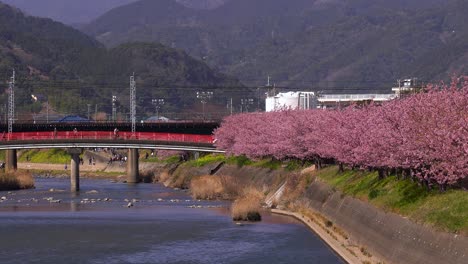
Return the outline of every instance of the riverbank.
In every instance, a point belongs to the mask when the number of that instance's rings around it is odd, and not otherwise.
[[[272,209],[271,212],[275,214],[283,215],[292,217],[302,222],[316,234],[337,254],[345,261],[348,263],[363,263],[364,261],[358,257],[356,255],[353,251],[348,251],[344,243],[346,239],[342,239],[338,240],[336,236],[328,230],[324,229],[322,225],[308,217],[304,215],[284,210]]]

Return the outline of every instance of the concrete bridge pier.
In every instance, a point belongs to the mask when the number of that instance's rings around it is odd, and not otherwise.
[[[134,184],[139,182],[139,153],[138,149],[130,149],[128,150],[127,169],[127,183]]]
[[[76,148],[70,148],[72,149],[68,149],[68,151],[71,156],[71,167],[70,165],[71,172],[70,176],[71,190],[73,192],[77,192],[80,190],[79,175],[80,155],[82,153],[82,149]]]
[[[9,149],[7,150],[6,151],[5,164],[5,168],[7,172],[16,171],[17,169],[17,150],[15,149]]]

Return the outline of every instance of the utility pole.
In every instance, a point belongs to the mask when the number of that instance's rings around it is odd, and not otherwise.
[[[91,104],[87,104],[87,114],[88,122],[90,119],[90,110]]]
[[[130,108],[131,126],[131,130],[132,134],[135,134],[136,130],[136,90],[135,75],[133,74],[130,78]]]
[[[14,95],[15,75],[15,70],[13,70],[13,73],[11,79],[9,83],[9,96],[8,115],[8,133],[10,137],[13,131],[13,127],[15,111],[14,99]]]
[[[230,115],[234,114],[233,113],[233,99],[231,96],[230,100],[228,100],[227,104],[227,108],[230,112]]]
[[[159,111],[165,103],[165,100],[163,99],[152,99],[152,104],[154,105],[155,109],[156,116],[159,120]]]
[[[94,120],[97,121],[97,114],[98,106],[96,103],[95,108],[95,113]]]
[[[253,105],[254,103],[254,99],[250,98],[244,98],[246,99],[241,99],[241,113],[245,111],[245,112],[249,112],[250,105]]]
[[[48,125],[49,121],[49,101],[47,101],[46,116],[46,122]]]
[[[208,101],[209,100],[213,97],[213,92],[209,91],[207,92],[203,91],[201,92],[197,92],[197,97],[200,101],[202,104],[203,110],[203,120],[205,120],[205,105]]]
[[[112,121],[115,122],[116,122],[117,112],[116,104],[117,100],[117,96],[112,96]]]

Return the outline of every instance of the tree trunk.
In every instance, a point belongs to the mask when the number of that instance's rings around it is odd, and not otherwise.
[[[411,174],[411,173],[410,169],[403,169],[403,179],[405,180],[410,178]]]
[[[442,193],[446,191],[447,184],[443,183],[445,184],[439,184],[439,191]]]
[[[339,165],[339,172],[342,172],[340,173],[344,172],[344,164],[340,162]]]
[[[386,178],[385,174],[385,170],[380,168],[378,170],[378,179],[381,180],[385,179]]]
[[[431,189],[429,180],[423,179],[423,185],[426,187],[427,191],[430,191]]]

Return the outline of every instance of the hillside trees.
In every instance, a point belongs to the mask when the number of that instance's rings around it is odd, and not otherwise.
[[[228,117],[215,133],[218,148],[226,150],[230,154],[247,156],[251,158],[272,157],[279,159],[291,158],[315,161],[318,166],[326,158],[355,167],[379,170],[379,176],[384,177],[391,170],[420,179],[425,185],[437,184],[443,189],[448,185],[455,185],[468,176],[468,77],[456,78],[448,85],[443,84],[431,85],[422,93],[389,102],[382,105],[353,106],[337,110],[286,110],[278,112],[245,114]]]

